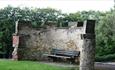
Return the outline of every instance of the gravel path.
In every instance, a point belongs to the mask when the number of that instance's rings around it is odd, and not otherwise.
[[[103,62],[96,62],[95,65],[95,69],[98,70],[115,70],[115,62],[105,62],[107,63]],[[73,70],[77,67],[78,69],[79,65],[70,64],[64,63],[50,62],[40,62],[45,64],[52,65],[62,67],[67,67],[72,69]]]
[[[95,68],[98,70],[115,70],[115,62],[108,62],[104,63],[100,62],[96,62],[95,64]]]

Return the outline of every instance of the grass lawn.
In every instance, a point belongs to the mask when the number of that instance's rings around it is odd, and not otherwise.
[[[39,62],[25,61],[19,61],[5,60],[0,60],[0,70],[70,70],[66,68],[52,66],[45,64],[39,63]]]

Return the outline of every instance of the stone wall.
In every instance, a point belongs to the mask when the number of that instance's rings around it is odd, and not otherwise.
[[[77,26],[78,23],[76,23],[76,25],[71,26],[67,28],[60,28],[56,27],[48,26],[45,28],[40,28],[38,29],[30,27],[32,26],[27,25],[19,26],[19,31],[20,41],[18,53],[19,53],[19,59],[37,60],[45,60],[48,58],[44,58],[43,54],[47,53],[51,53],[50,52],[52,48],[57,48],[67,50],[80,50],[81,45],[82,47],[83,41],[82,39],[81,41],[81,37],[80,35],[84,33],[85,33],[85,26],[86,28],[85,24],[86,26],[85,22],[83,26]]]

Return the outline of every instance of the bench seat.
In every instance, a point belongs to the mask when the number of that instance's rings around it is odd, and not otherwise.
[[[72,58],[67,56],[63,56],[57,55],[59,56],[55,55],[48,55],[48,57],[52,57],[63,58]]]
[[[75,58],[76,59],[79,57],[80,53],[80,51],[69,51],[61,49],[52,49],[50,54],[45,54],[46,56],[54,60],[57,60],[59,58],[72,60],[70,61],[75,62]]]

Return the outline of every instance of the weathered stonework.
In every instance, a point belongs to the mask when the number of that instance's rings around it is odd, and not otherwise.
[[[95,54],[95,20],[87,20],[86,33],[85,34],[81,34],[81,38],[83,39],[83,46],[82,44],[81,49],[80,52],[81,50],[80,57],[80,66],[79,70],[94,70]]]
[[[36,29],[31,27],[33,26],[28,23],[24,24],[23,22],[21,26],[21,23],[20,23],[18,28],[17,29],[18,24],[16,27],[16,31],[15,34],[20,37],[18,40],[19,41],[20,39],[20,42],[15,46],[14,51],[16,54],[17,56],[17,49],[18,51],[18,57],[16,58],[29,60],[47,60],[47,57],[44,57],[44,55],[45,53],[50,54],[51,49],[55,48],[60,49],[77,51],[76,50],[80,51],[80,65],[79,69],[82,70],[94,70],[94,66],[95,52],[95,20],[88,20],[84,22],[80,22],[76,23],[74,22],[70,24],[68,28],[58,28],[54,26],[56,25],[47,25],[43,28]],[[14,42],[15,42],[14,38],[13,41]],[[19,49],[18,47],[19,44]],[[16,48],[16,52],[15,50]]]
[[[71,26],[67,28],[60,28],[52,26],[47,26],[46,28],[42,28],[36,29],[37,28],[32,28],[31,25],[24,25],[24,23],[22,27],[20,22],[19,25],[19,31],[18,35],[20,36],[20,42],[18,51],[19,57],[19,59],[37,60],[45,60],[48,58],[44,58],[43,54],[47,53],[51,53],[50,52],[52,48],[57,48],[67,50],[80,50],[81,45],[82,47],[83,41],[81,38],[81,34],[84,34],[85,33],[86,25],[84,22],[83,26],[77,26],[78,23],[76,21],[76,24]]]

